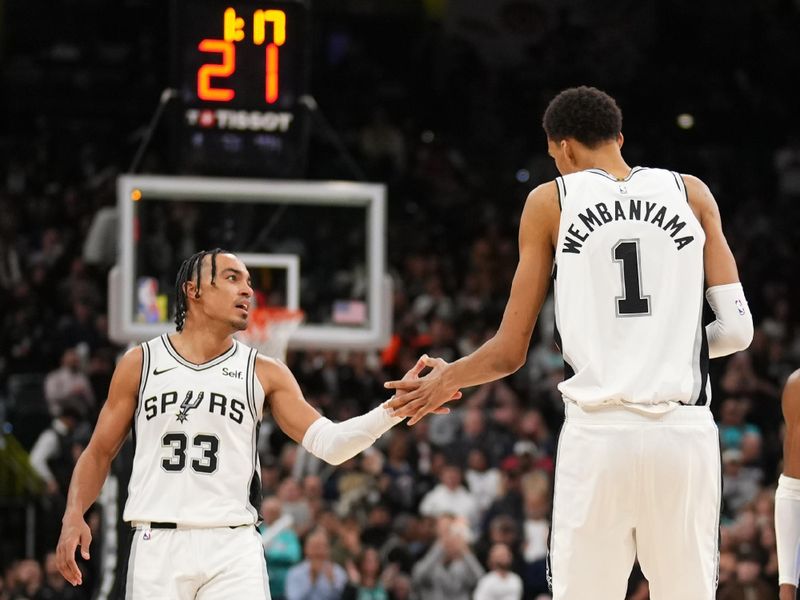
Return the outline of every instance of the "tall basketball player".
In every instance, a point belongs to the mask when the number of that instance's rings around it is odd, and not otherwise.
[[[246,328],[252,291],[246,266],[234,255],[215,250],[196,254],[182,264],[176,281],[177,333],[155,338],[126,353],[117,366],[92,439],[74,469],[57,552],[60,572],[75,586],[83,581],[75,560],[76,546],[88,560],[91,535],[83,515],[97,497],[114,457],[133,426],[134,440],[133,466],[123,519],[132,525],[131,546],[123,597],[138,599],[269,599],[267,575],[260,539],[255,528],[260,502],[260,467],[255,444],[266,401],[279,428],[314,455],[336,465],[370,446],[377,438],[399,421],[382,405],[368,413],[334,425],[305,401],[295,379],[284,363],[268,358],[232,339],[235,332]],[[405,377],[415,377],[425,367],[421,360]]]
[[[780,600],[795,600],[800,572],[800,369],[789,377],[783,390],[782,405],[786,425],[784,442],[783,473],[780,477],[775,498],[775,524],[779,574]]]
[[[413,382],[387,382],[387,387],[403,390],[389,405],[400,415],[411,415],[410,425],[451,399],[454,390],[500,378],[517,370],[525,361],[532,330],[552,277],[555,281],[556,323],[565,364],[565,381],[558,385],[565,403],[566,420],[559,442],[550,553],[553,596],[555,600],[616,600],[623,598],[634,558],[638,556],[654,600],[711,600],[715,593],[720,492],[720,464],[717,431],[709,409],[708,360],[746,348],[752,337],[752,320],[732,255],[722,231],[718,207],[708,188],[699,179],[660,169],[628,166],[622,155],[621,111],[611,96],[591,87],[564,90],[549,104],[543,119],[550,154],[562,176],[533,190],[526,202],[519,229],[520,259],[503,319],[496,335],[475,352],[451,364],[427,358],[431,373]],[[717,320],[703,328],[703,286]]]

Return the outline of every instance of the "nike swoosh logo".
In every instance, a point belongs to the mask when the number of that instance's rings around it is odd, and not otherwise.
[[[159,371],[156,366],[153,371],[153,375],[156,376],[172,370],[178,367],[176,366],[174,367]]]

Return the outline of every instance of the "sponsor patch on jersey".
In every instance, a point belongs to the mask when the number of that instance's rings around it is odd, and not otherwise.
[[[222,367],[222,374],[225,376],[238,379],[244,379],[243,374],[241,370],[231,370],[226,367]]]

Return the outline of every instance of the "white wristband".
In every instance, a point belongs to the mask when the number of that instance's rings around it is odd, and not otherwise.
[[[714,286],[707,290],[706,297],[716,317],[715,321],[706,327],[709,351],[709,358],[715,358],[725,356],[746,349],[752,340],[753,334],[753,327],[752,316],[741,283],[736,283]]]
[[[306,450],[315,456],[331,464],[336,465],[343,463],[372,445],[380,436],[404,418],[392,416],[387,408],[382,404],[369,412],[339,423],[334,423],[324,417],[313,422],[304,435],[302,445]]]
[[[800,573],[800,479],[791,478],[781,474],[775,496],[775,526],[779,579],[779,584],[786,584],[797,586]]]

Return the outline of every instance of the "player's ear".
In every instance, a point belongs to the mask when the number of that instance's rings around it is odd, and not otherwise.
[[[187,300],[193,300],[200,296],[199,289],[194,279],[191,279],[184,284],[184,289],[186,296]]]
[[[620,149],[623,147],[624,141],[624,137],[622,133],[623,132],[620,132],[617,137],[617,142]]]
[[[577,162],[577,159],[573,145],[570,140],[565,138],[560,143],[560,147],[565,159],[565,162],[571,166],[575,166]]]

